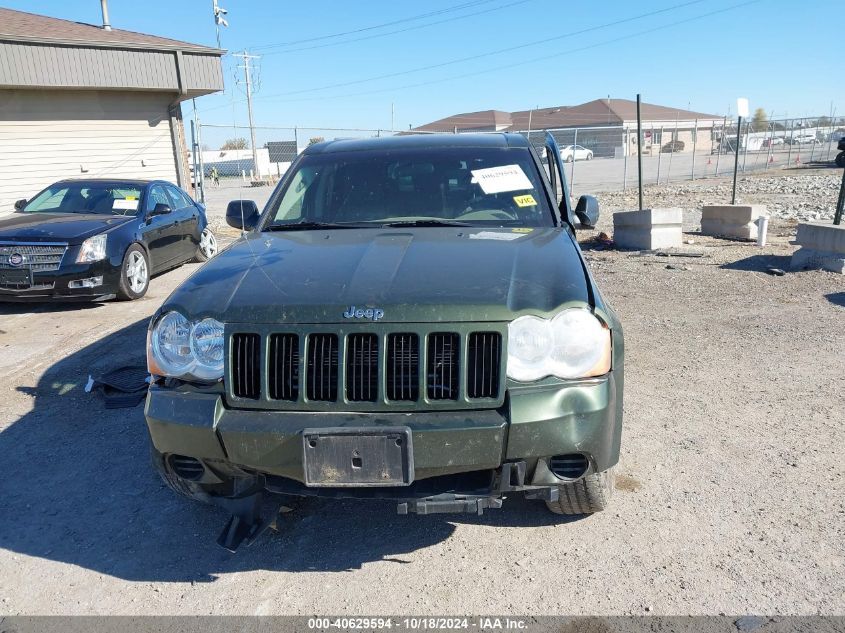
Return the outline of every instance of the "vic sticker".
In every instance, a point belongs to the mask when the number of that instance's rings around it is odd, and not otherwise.
[[[527,195],[514,196],[514,201],[519,207],[536,206],[536,202],[532,195],[529,194]]]

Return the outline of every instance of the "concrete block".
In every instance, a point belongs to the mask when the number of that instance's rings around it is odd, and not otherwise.
[[[758,232],[756,221],[759,217],[767,214],[765,205],[710,205],[702,207],[701,232],[706,235],[728,237],[742,239],[756,239]]]
[[[836,225],[821,223],[799,223],[796,242],[801,247],[792,255],[791,268],[795,270],[818,268],[839,273],[845,273],[845,225]]]
[[[618,247],[642,250],[677,247],[682,246],[682,210],[678,208],[656,208],[639,211],[619,212],[613,214],[614,226],[613,238]]]

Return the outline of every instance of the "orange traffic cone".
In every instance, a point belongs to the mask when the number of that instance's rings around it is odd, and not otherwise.
[[[774,158],[771,154],[768,161],[770,165],[774,163]]]

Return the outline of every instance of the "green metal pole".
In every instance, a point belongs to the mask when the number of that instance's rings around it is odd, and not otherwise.
[[[731,204],[736,205],[736,189],[738,165],[739,154],[740,136],[742,117],[738,115],[735,154],[735,160],[733,178],[733,182]]]
[[[833,222],[834,225],[840,225],[843,215],[843,208],[845,208],[845,169],[843,169],[843,176],[840,188],[838,200]]]

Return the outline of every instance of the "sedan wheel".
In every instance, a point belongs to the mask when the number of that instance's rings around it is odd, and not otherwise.
[[[126,252],[123,263],[118,291],[118,297],[123,300],[133,300],[144,296],[148,288],[150,276],[148,260],[144,251],[137,244],[133,244]]]
[[[199,262],[204,262],[212,258],[217,254],[219,249],[217,240],[210,228],[206,227],[203,231],[201,235],[200,241],[195,260]]]

